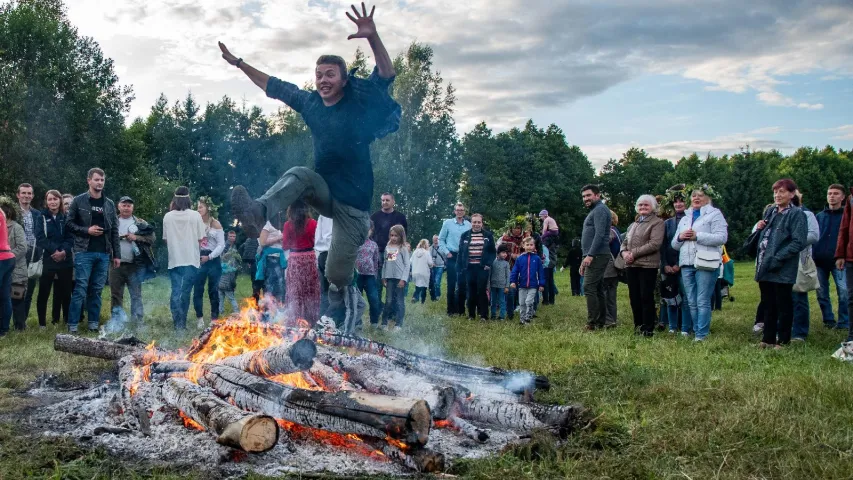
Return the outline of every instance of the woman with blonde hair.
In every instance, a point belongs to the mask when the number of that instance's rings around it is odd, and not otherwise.
[[[405,313],[405,294],[404,290],[406,286],[410,268],[410,253],[407,246],[405,230],[403,226],[398,224],[391,227],[389,234],[389,240],[384,253],[384,263],[382,269],[382,282],[386,289],[386,299],[381,328],[387,327],[389,320],[393,318],[395,322],[394,330],[399,331],[403,324]]]
[[[195,280],[193,296],[193,302],[199,328],[203,328],[205,324],[203,314],[203,299],[205,284],[207,284],[211,320],[218,319],[220,301],[218,287],[222,272],[221,261],[220,257],[225,248],[224,230],[220,222],[216,219],[217,207],[210,197],[200,196],[197,202],[197,210],[200,215],[205,226],[205,235],[200,244],[200,266]]]
[[[686,314],[682,320],[682,335],[688,337],[695,328],[695,341],[702,341],[709,335],[711,318],[711,303],[722,260],[721,249],[728,239],[727,223],[722,213],[710,203],[715,194],[713,188],[708,185],[700,185],[684,190],[690,193],[691,206],[679,223],[676,233],[670,245],[679,252],[679,264],[687,307],[690,311],[689,320]]]
[[[636,202],[635,208],[637,215],[634,222],[629,228],[625,240],[622,244],[619,255],[624,260],[628,284],[630,302],[634,323],[635,333],[648,337],[653,336],[657,318],[655,306],[655,289],[660,263],[660,249],[664,236],[664,223],[657,215],[658,202],[654,196],[646,194],[639,197]]]
[[[421,304],[425,303],[427,288],[429,286],[430,272],[434,264],[429,250],[430,246],[428,240],[421,239],[412,255],[411,261],[412,269],[412,276],[416,287],[412,301],[413,304],[420,300]]]

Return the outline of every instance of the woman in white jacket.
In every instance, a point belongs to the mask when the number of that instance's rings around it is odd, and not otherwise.
[[[679,252],[679,264],[684,287],[687,306],[690,312],[689,320],[686,315],[682,323],[682,335],[689,337],[691,330],[695,330],[695,341],[703,341],[710,331],[711,311],[711,302],[721,262],[721,248],[727,241],[727,223],[720,210],[711,205],[712,189],[706,185],[691,188],[691,205],[680,222],[676,233],[671,243],[672,247]]]

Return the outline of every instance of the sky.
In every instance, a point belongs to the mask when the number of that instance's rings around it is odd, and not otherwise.
[[[541,128],[553,123],[563,130],[569,143],[580,146],[596,168],[635,146],[654,156],[675,161],[694,152],[700,155],[734,153],[747,146],[754,150],[774,148],[788,154],[800,146],[853,148],[853,0],[766,1],[720,0],[376,0],[375,20],[379,34],[393,57],[416,40],[434,48],[434,69],[457,89],[456,122],[460,136],[483,120],[496,132],[523,126],[530,118]],[[313,65],[319,55],[333,52],[350,60],[358,46],[370,55],[366,39],[346,40],[357,28],[344,16],[351,3],[332,0],[147,0],[67,0],[67,15],[82,35],[93,37],[112,60],[122,83],[133,85],[135,96],[127,120],[146,115],[162,92],[173,103],[191,92],[199,103],[216,102],[226,95],[273,113],[281,104],[268,98],[239,71],[222,60],[216,42],[223,41],[233,53],[260,70],[300,85],[313,80]]]

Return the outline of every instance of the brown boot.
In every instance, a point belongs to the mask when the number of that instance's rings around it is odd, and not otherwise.
[[[252,198],[243,186],[237,186],[233,188],[231,196],[231,213],[240,223],[245,234],[250,238],[258,238],[260,233],[266,222],[265,206]]]

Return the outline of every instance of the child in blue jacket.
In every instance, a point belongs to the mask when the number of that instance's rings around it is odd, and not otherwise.
[[[520,308],[520,324],[525,325],[530,323],[534,310],[534,305],[537,289],[540,293],[544,291],[545,281],[544,269],[541,257],[537,254],[534,238],[528,237],[523,240],[522,245],[525,252],[518,257],[511,273],[511,288],[518,288]]]

